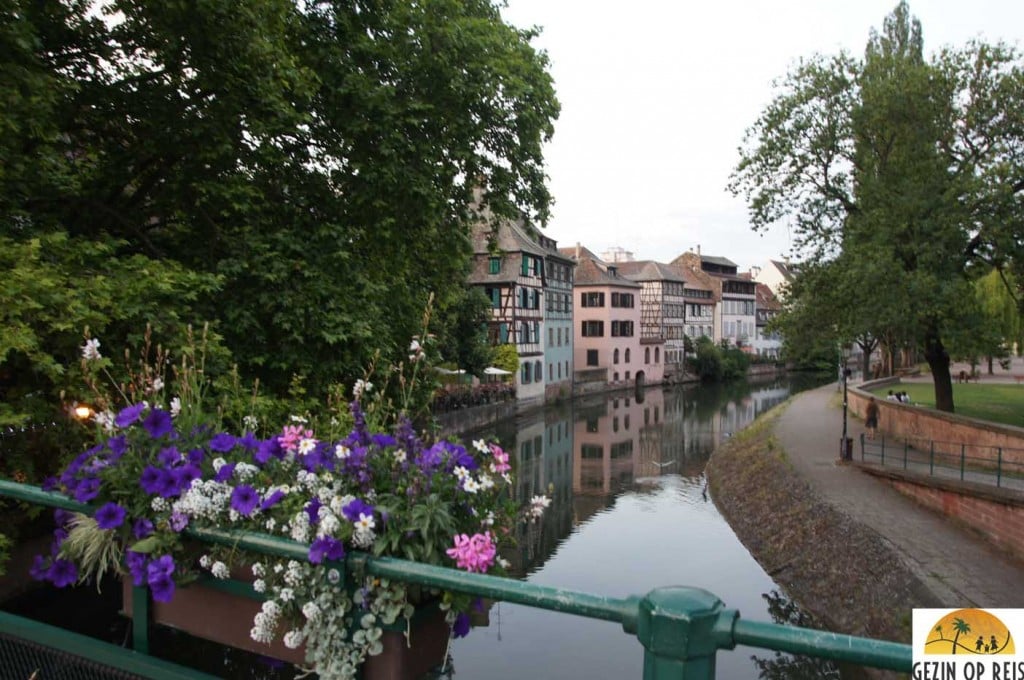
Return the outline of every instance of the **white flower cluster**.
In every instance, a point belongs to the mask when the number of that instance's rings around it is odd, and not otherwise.
[[[536,495],[532,497],[530,507],[527,512],[529,519],[534,522],[541,518],[544,512],[551,505],[551,499],[545,495]]]
[[[230,485],[212,480],[197,480],[193,481],[189,488],[173,505],[173,511],[190,516],[215,521],[229,508],[232,489]]]

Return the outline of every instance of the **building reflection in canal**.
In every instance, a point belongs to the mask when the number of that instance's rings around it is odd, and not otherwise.
[[[773,618],[764,598],[778,588],[738,540],[706,494],[703,471],[715,446],[802,387],[785,381],[723,386],[680,386],[592,396],[501,425],[483,434],[496,436],[514,461],[519,501],[527,501],[536,494],[548,494],[553,502],[541,521],[521,528],[517,550],[505,556],[513,562],[513,573],[531,582],[613,597],[641,594],[661,586],[686,584],[714,592],[746,619],[768,621]],[[452,652],[455,676],[496,680],[523,676],[545,678],[639,677],[642,673],[642,647],[617,625],[500,602],[490,606],[488,623],[454,644]],[[752,658],[754,650],[740,648],[717,655],[721,677],[745,679],[763,675]]]

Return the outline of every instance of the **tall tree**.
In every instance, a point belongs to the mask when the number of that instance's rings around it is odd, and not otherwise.
[[[797,246],[810,263],[827,264],[829,275],[803,288],[811,305],[824,285],[846,293],[841,305],[817,308],[823,326],[840,334],[843,342],[865,332],[876,338],[906,339],[920,347],[933,375],[937,408],[953,411],[949,350],[983,323],[973,302],[972,280],[979,268],[1020,267],[1024,232],[1022,196],[1024,189],[1024,83],[1019,55],[1008,46],[973,43],[960,50],[945,49],[930,62],[924,58],[922,28],[902,1],[885,21],[881,33],[872,32],[862,61],[843,54],[832,57],[817,56],[800,64],[783,80],[782,89],[749,131],[730,188],[747,199],[754,229],[764,229],[789,216],[797,234]]]

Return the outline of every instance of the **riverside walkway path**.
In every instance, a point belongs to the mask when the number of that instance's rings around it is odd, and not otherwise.
[[[882,480],[860,470],[857,466],[838,462],[839,442],[842,429],[842,406],[836,383],[797,394],[786,406],[775,427],[775,434],[796,471],[806,480],[819,497],[847,516],[872,530],[893,547],[904,563],[945,607],[1024,607],[1024,565],[993,546],[977,534],[905,497]],[[848,435],[858,440],[864,429],[862,421],[851,416],[848,420]],[[855,460],[860,448],[855,446]]]

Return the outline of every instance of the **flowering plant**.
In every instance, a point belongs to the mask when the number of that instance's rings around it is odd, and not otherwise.
[[[149,588],[155,601],[171,601],[177,589],[204,572],[223,579],[242,565],[252,570],[255,589],[267,599],[252,623],[251,638],[268,643],[281,636],[290,649],[305,645],[305,665],[323,678],[354,678],[365,657],[381,652],[381,626],[412,615],[409,593],[401,584],[372,580],[344,586],[337,563],[352,549],[460,568],[471,572],[502,573],[507,565],[498,552],[513,536],[516,522],[537,520],[550,500],[537,496],[524,508],[514,497],[509,456],[496,444],[478,440],[469,447],[448,440],[425,441],[405,417],[398,417],[392,432],[372,431],[363,405],[373,385],[365,379],[357,384],[349,406],[353,425],[345,436],[319,438],[306,417],[294,416],[279,432],[262,438],[250,430],[237,434],[221,430],[172,399],[169,406],[141,401],[99,418],[103,426],[100,441],[74,458],[62,473],[45,484],[95,508],[90,515],[57,510],[54,546],[49,555],[35,557],[33,576],[62,587],[113,571]],[[306,561],[259,557],[222,548],[197,552],[181,533],[189,526],[229,528],[277,535],[307,546]],[[454,635],[468,633],[470,600],[466,596],[446,592],[440,596]],[[85,360],[98,360],[98,345],[89,342],[83,349]]]

